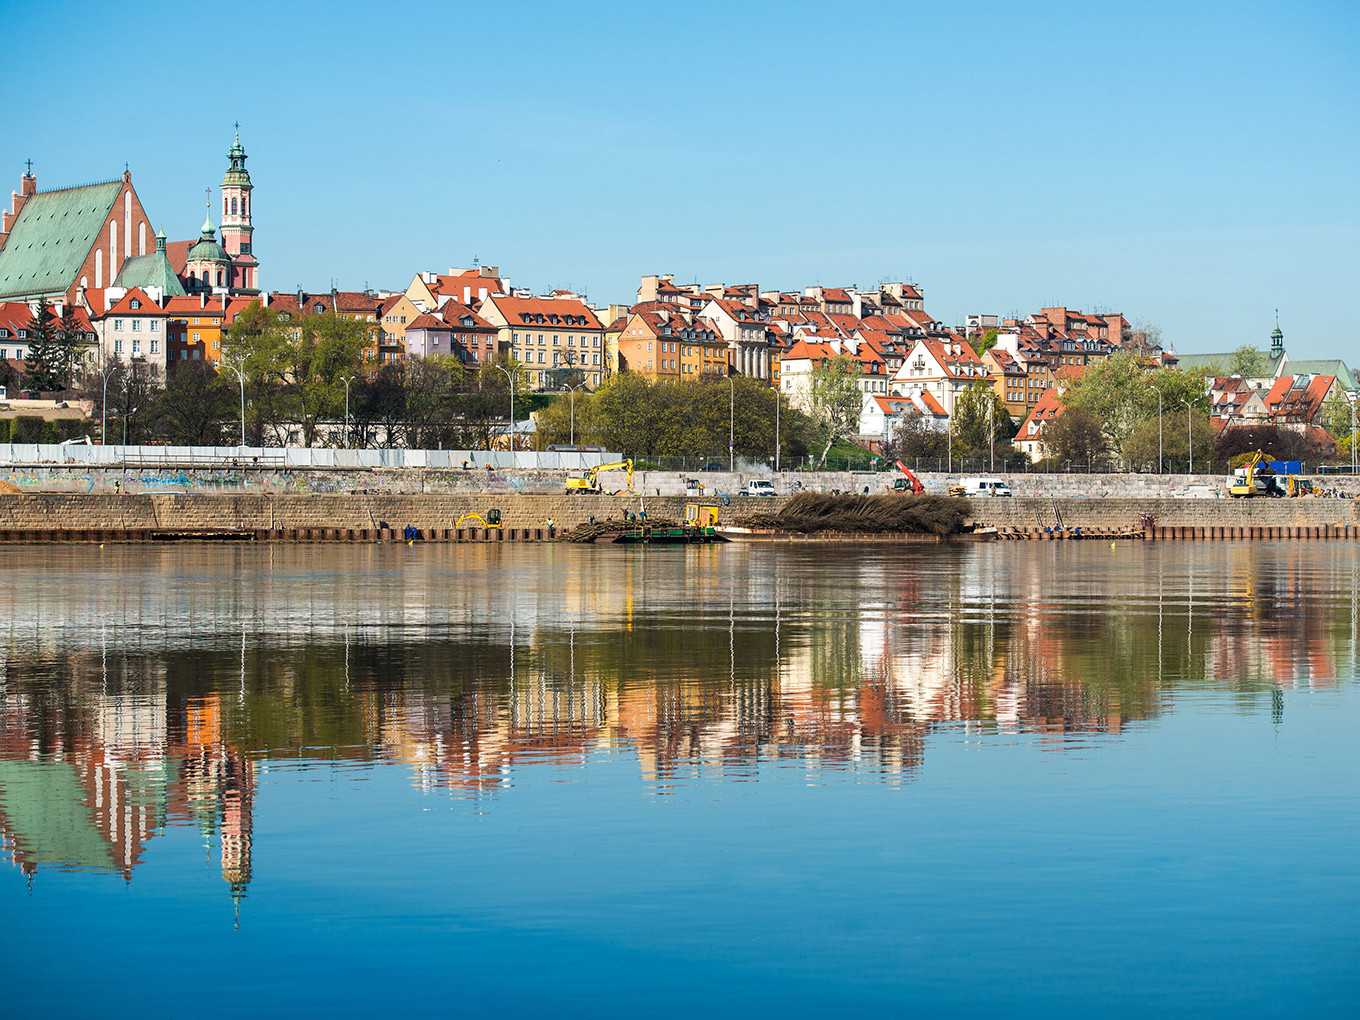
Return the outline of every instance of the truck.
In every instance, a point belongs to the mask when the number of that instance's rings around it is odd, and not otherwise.
[[[773,482],[767,479],[753,479],[746,484],[738,494],[748,496],[775,496],[777,493]]]

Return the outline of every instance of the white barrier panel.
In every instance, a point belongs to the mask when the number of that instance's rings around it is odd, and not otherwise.
[[[367,449],[208,447],[54,445],[48,444],[0,444],[0,465],[56,465],[118,467],[237,468],[401,468],[459,470],[465,462],[472,468],[535,470],[581,470],[622,459],[611,452],[536,452],[524,451]]]

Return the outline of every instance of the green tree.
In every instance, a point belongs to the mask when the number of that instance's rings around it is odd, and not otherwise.
[[[300,429],[303,446],[310,447],[315,445],[322,420],[343,414],[345,388],[342,377],[356,374],[360,368],[365,347],[368,341],[368,328],[364,322],[329,311],[321,314],[303,317],[289,343],[284,348],[284,370],[292,400],[290,409]]]
[[[1269,369],[1269,363],[1267,357],[1263,351],[1251,344],[1245,344],[1235,349],[1230,356],[1228,368],[1230,375],[1240,375],[1247,378],[1258,378],[1264,375]]]
[[[224,368],[241,372],[245,382],[247,405],[247,438],[255,446],[280,445],[286,437],[287,412],[284,388],[287,380],[288,348],[292,341],[292,326],[278,313],[258,302],[252,302],[231,324],[223,341],[222,360]]]
[[[832,359],[825,360],[814,368],[811,379],[811,401],[814,422],[825,431],[826,442],[818,463],[819,468],[823,463],[835,440],[855,435],[858,430],[863,398],[859,385],[860,367],[857,360],[845,354]]]
[[[46,392],[65,389],[65,381],[62,374],[63,364],[63,347],[57,340],[54,316],[48,302],[42,301],[33,313],[26,327],[28,348],[25,369],[25,384],[28,389]]]
[[[995,346],[999,336],[999,331],[995,328],[987,328],[979,337],[975,338],[970,342],[974,351],[979,357],[988,350]]]
[[[1047,453],[1047,461],[1056,466],[1077,465],[1085,467],[1089,465],[1097,458],[1103,458],[1107,451],[1107,444],[1099,419],[1082,407],[1069,407],[1055,420],[1048,422],[1043,432],[1043,445]]]
[[[1215,438],[1209,416],[1196,406],[1188,414],[1184,405],[1180,405],[1178,413],[1173,414],[1168,406],[1161,424],[1161,469],[1170,472],[1182,472],[1188,469],[1190,459],[1187,427],[1193,439],[1193,458],[1196,471],[1202,473],[1213,470],[1218,460],[1215,454]],[[1155,414],[1139,425],[1125,443],[1123,457],[1131,470],[1154,471],[1158,470],[1158,421]]]
[[[951,418],[952,450],[954,457],[975,457],[995,455],[1003,460],[1013,453],[1010,440],[1015,433],[1015,427],[1004,404],[992,385],[980,381],[970,385],[956,398]]]
[[[1338,441],[1348,440],[1352,433],[1352,405],[1339,389],[1326,402],[1323,409],[1323,425],[1327,432]]]
[[[77,370],[86,356],[84,332],[76,316],[74,306],[67,303],[56,332],[58,355],[56,366],[61,389],[67,389],[73,384]]]

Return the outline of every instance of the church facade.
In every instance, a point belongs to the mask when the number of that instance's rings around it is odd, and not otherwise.
[[[127,170],[120,179],[41,192],[30,161],[6,210],[0,209],[0,301],[45,301],[63,307],[82,303],[82,295],[94,297],[95,315],[105,311],[95,291],[155,287],[167,298],[188,293],[250,295],[259,293],[258,263],[253,245],[253,189],[238,133],[227,155],[228,166],[222,182],[221,241],[209,215],[196,240],[166,243],[164,235],[154,229]]]

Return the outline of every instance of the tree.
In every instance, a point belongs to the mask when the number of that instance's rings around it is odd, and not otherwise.
[[[1230,356],[1228,368],[1229,374],[1242,376],[1246,378],[1258,378],[1263,376],[1269,371],[1269,363],[1265,353],[1253,345],[1245,344],[1235,349]]]
[[[950,443],[948,433],[927,423],[921,416],[913,415],[894,428],[892,439],[882,447],[882,454],[885,460],[914,461],[918,459],[943,459],[948,455]]]
[[[1082,407],[1068,407],[1060,416],[1048,423],[1044,429],[1042,439],[1049,463],[1059,465],[1074,464],[1082,466],[1089,466],[1095,458],[1104,457],[1107,451],[1107,444],[1098,418]]]
[[[247,434],[253,446],[281,445],[286,436],[286,412],[283,388],[286,381],[287,363],[286,350],[291,341],[290,327],[278,313],[258,302],[252,302],[232,323],[223,341],[222,360],[224,365],[240,370],[243,374],[248,402]]]
[[[290,342],[283,349],[283,365],[292,401],[290,410],[300,428],[303,445],[309,448],[315,444],[320,424],[325,417],[334,418],[337,410],[343,407],[345,386],[341,378],[358,372],[368,337],[368,328],[363,321],[342,316],[331,310],[318,315],[304,316],[298,323]]]
[[[955,400],[951,421],[953,454],[957,457],[974,457],[999,455],[1003,460],[1014,452],[1009,442],[1017,430],[1004,404],[992,385],[985,382],[976,382],[967,387]]]
[[[28,389],[47,392],[65,388],[65,380],[62,375],[63,361],[63,350],[57,339],[53,313],[47,302],[41,301],[26,326],[28,349],[26,364],[25,384]]]
[[[1143,352],[1156,350],[1161,348],[1162,331],[1159,326],[1142,317],[1129,322],[1125,327],[1121,338],[1122,346],[1132,351]]]
[[[57,362],[61,390],[71,386],[78,368],[85,357],[84,332],[75,314],[74,305],[66,304],[57,331],[57,343],[59,355]]]
[[[1352,433],[1352,405],[1339,390],[1326,401],[1323,410],[1323,425],[1327,432],[1337,441],[1348,440]]]
[[[988,350],[996,345],[999,335],[999,331],[995,328],[988,328],[978,337],[971,341],[971,345],[976,355],[980,356]]]
[[[405,440],[408,448],[431,449],[452,444],[455,436],[456,395],[466,389],[468,372],[455,356],[445,354],[413,359],[406,363]]]
[[[1224,429],[1213,445],[1214,454],[1220,462],[1227,462],[1234,458],[1260,450],[1273,460],[1296,460],[1313,463],[1333,455],[1336,448],[1333,442],[1322,443],[1312,440],[1304,433],[1287,427],[1264,424],[1230,426]],[[1197,462],[1200,455],[1198,445],[1196,451]]]
[[[814,368],[811,379],[811,394],[813,418],[826,432],[826,443],[818,463],[819,467],[824,464],[828,453],[837,439],[853,435],[857,432],[860,418],[863,396],[859,387],[860,367],[857,360],[845,354],[832,359],[825,360]]]
[[[156,437],[170,445],[189,446],[210,446],[223,445],[232,429],[237,408],[235,389],[219,376],[208,361],[201,360],[179,362],[165,388],[156,396],[150,410],[151,429]]]

